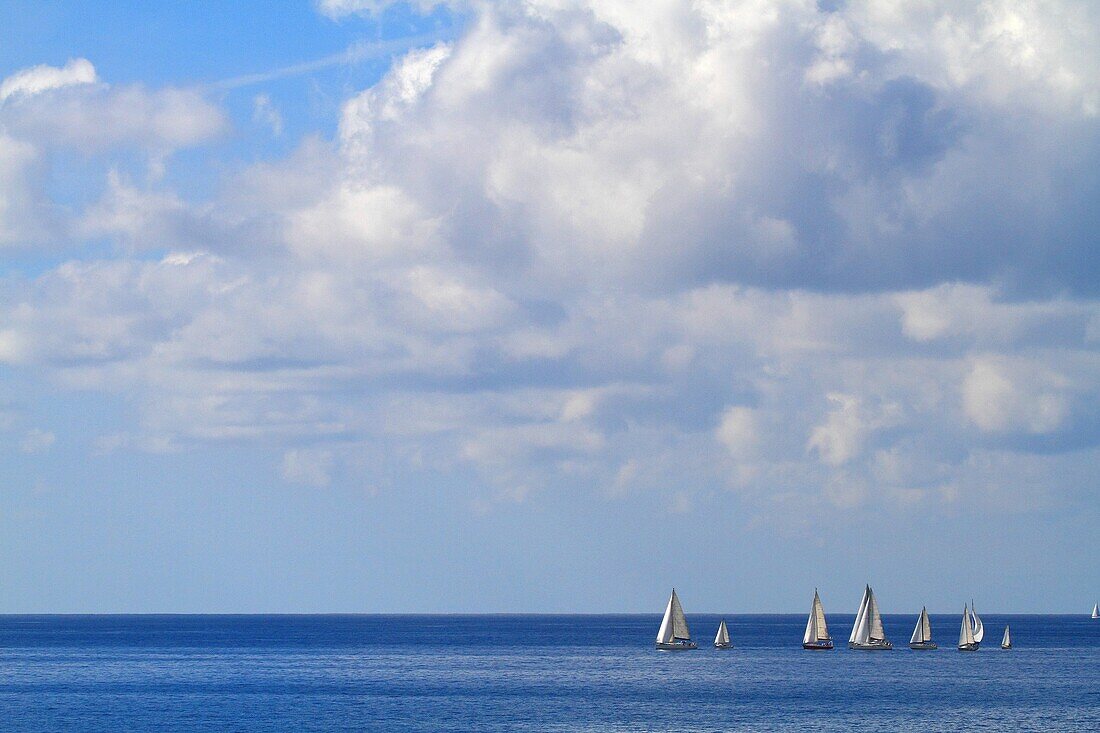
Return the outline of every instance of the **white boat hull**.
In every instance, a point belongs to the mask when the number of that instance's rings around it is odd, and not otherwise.
[[[696,643],[688,641],[690,642],[667,642],[669,643],[659,642],[656,643],[656,649],[666,651],[675,651],[694,650],[698,648]]]
[[[938,649],[938,645],[935,643],[930,641],[928,642],[914,642],[909,644],[909,648],[912,650],[934,650]]]

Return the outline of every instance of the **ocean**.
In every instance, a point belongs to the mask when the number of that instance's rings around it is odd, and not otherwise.
[[[984,616],[987,640],[976,654],[955,651],[960,615],[932,615],[932,629],[941,650],[915,653],[906,647],[917,614],[885,616],[885,628],[896,648],[891,652],[855,652],[844,649],[852,615],[828,615],[837,650],[811,653],[800,648],[804,615],[726,615],[734,650],[716,651],[710,645],[720,617],[700,614],[687,616],[700,650],[669,653],[652,649],[660,615],[299,616],[0,616],[0,731],[234,731],[238,732],[301,731],[851,731],[1100,731],[1100,623],[1085,616]],[[1015,649],[1002,652],[998,644],[1006,622],[1011,624]]]

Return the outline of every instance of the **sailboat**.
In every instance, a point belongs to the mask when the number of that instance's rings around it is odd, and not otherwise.
[[[885,637],[881,616],[873,591],[868,584],[865,589],[849,640],[848,648],[859,650],[892,650],[892,645]]]
[[[1094,609],[1093,607],[1091,618],[1094,619],[1100,619],[1100,604],[1094,602]]]
[[[919,617],[910,640],[909,645],[910,649],[915,650],[934,650],[938,648],[937,644],[932,641],[931,634],[930,621],[925,607],[922,607],[922,611]]]
[[[834,648],[833,642],[829,634],[823,608],[816,588],[803,639],[803,648],[810,650],[830,650]]]
[[[970,614],[974,637],[974,641],[979,644],[984,640],[984,624],[976,612],[976,608],[973,599],[970,606]]]
[[[958,646],[958,651],[977,651],[979,647],[979,643],[975,640],[971,616],[969,610],[964,603],[964,609]]]
[[[673,589],[665,611],[661,625],[656,638],[656,649],[661,650],[691,650],[697,648],[697,644],[691,641],[690,635],[683,610],[675,590]]]
[[[1001,649],[1005,650],[1009,650],[1012,648],[1012,644],[1010,634],[1009,626],[1006,624],[1004,633],[1001,644]]]
[[[719,649],[727,649],[731,648],[730,638],[726,624],[723,618],[720,623],[714,642],[714,646]]]

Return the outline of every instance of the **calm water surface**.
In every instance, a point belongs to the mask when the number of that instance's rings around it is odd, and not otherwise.
[[[980,652],[964,655],[953,650],[960,620],[955,616],[932,616],[933,631],[942,650],[917,653],[905,648],[915,617],[886,616],[886,631],[898,648],[891,652],[802,652],[803,616],[726,616],[735,649],[721,652],[708,647],[719,620],[717,616],[689,615],[692,630],[705,644],[696,652],[658,653],[651,648],[660,616],[0,616],[0,730],[9,731],[838,731],[850,729],[908,731],[1100,730],[1100,624],[1082,616],[984,616],[988,637]],[[828,615],[834,638],[845,641],[852,616]],[[1016,649],[1002,653],[998,643],[1006,621],[1011,622]]]

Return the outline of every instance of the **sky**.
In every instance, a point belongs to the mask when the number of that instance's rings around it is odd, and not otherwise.
[[[660,612],[675,585],[688,612],[807,612],[816,586],[828,611],[852,612],[870,582],[885,613],[954,612],[973,597],[983,612],[1088,612],[1100,593],[1100,487],[1100,5],[1084,1],[540,0],[70,3],[0,3],[0,612]]]

